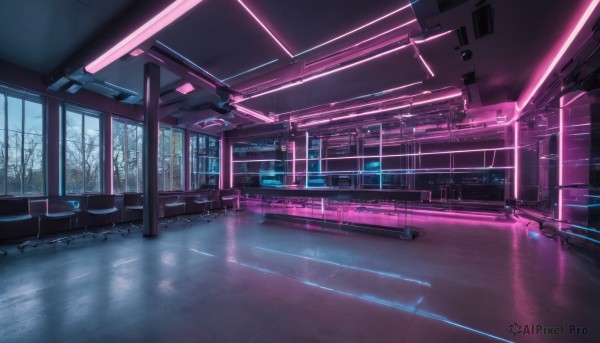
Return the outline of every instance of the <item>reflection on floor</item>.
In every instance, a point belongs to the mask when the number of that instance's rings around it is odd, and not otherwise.
[[[539,235],[533,226],[499,216],[419,214],[411,217],[413,224],[424,229],[423,236],[411,241],[271,221],[259,225],[260,215],[248,212],[228,215],[208,223],[199,220],[191,225],[174,224],[155,239],[145,239],[138,235],[101,242],[90,240],[73,242],[70,246],[41,247],[0,259],[0,330],[3,342],[79,341],[218,342],[521,342],[599,342],[600,271],[554,242]],[[530,332],[531,325],[549,328],[563,325],[568,334],[572,324],[587,335],[564,335],[546,331]]]

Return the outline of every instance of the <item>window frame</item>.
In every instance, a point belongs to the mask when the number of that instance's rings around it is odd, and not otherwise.
[[[156,172],[159,178],[158,183],[159,192],[185,192],[186,161],[185,150],[186,139],[185,130],[170,125],[159,123],[159,146],[157,150],[158,163]],[[181,134],[181,172],[180,170],[181,187],[176,189],[173,187],[174,173],[173,174],[174,166],[174,156],[178,155],[174,152],[174,139],[173,141],[174,132],[177,132]],[[170,152],[168,154],[170,162],[168,184],[169,187],[166,187],[167,183],[164,179],[164,170],[161,174],[159,171],[163,166],[164,161],[163,156],[168,156],[164,153],[164,149],[162,150],[163,154],[160,155],[162,145],[164,141],[164,130],[168,130],[170,134],[169,140],[170,144]],[[163,179],[161,182],[160,178]]]
[[[35,197],[46,196],[48,184],[47,177],[47,136],[46,132],[47,128],[46,111],[47,107],[43,97],[37,94],[5,86],[0,84],[0,97],[4,97],[4,102],[3,106],[4,114],[4,128],[0,132],[3,136],[5,145],[3,150],[5,158],[4,161],[5,170],[4,175],[0,175],[4,180],[4,187],[0,191],[0,195],[9,195],[8,169],[9,151],[9,129],[8,122],[9,116],[8,109],[9,103],[8,98],[10,97],[19,99],[21,103],[21,128],[20,135],[21,139],[20,164],[21,173],[20,192],[17,194],[9,194],[24,197]],[[25,122],[26,114],[25,110],[27,101],[39,104],[41,107],[41,114],[42,126],[41,133],[38,135],[41,139],[41,143],[42,147],[41,152],[42,158],[40,163],[42,172],[42,192],[34,194],[25,194],[25,171],[24,154],[25,148],[24,139],[26,134],[28,134],[25,130]]]
[[[220,189],[220,177],[217,178],[217,185],[210,185],[207,181],[206,177],[210,177],[210,175],[215,175],[208,170],[211,160],[217,160],[217,165],[219,169],[218,173],[216,175],[220,175],[221,172],[220,167],[221,151],[220,142],[220,138],[210,135],[190,130],[188,144],[190,144],[189,150],[190,176],[190,183],[189,187],[191,191],[201,190],[203,186],[215,187],[215,189]],[[217,143],[217,156],[211,155],[210,148],[210,141],[212,139]],[[198,172],[193,169],[194,165],[193,160],[195,159],[198,166],[200,160],[203,160],[203,171]],[[201,154],[199,153],[200,139],[204,139],[206,154]],[[196,174],[202,174],[205,178],[204,183],[200,183],[194,175]],[[194,142],[194,146],[192,146],[192,139]],[[196,153],[194,156],[194,150]]]
[[[104,194],[105,178],[103,166],[105,162],[104,153],[105,147],[105,143],[103,119],[104,114],[103,112],[67,103],[63,103],[61,107],[62,112],[61,115],[61,170],[62,194],[67,195],[94,194]],[[80,114],[82,118],[81,132],[82,136],[81,145],[85,155],[85,116],[96,117],[99,122],[99,139],[98,143],[99,151],[99,179],[100,183],[98,192],[90,192],[86,190],[85,167],[83,173],[83,192],[79,193],[70,193],[67,189],[67,165],[66,167],[67,161],[66,157],[67,151],[67,142],[69,141],[67,138],[67,113],[68,111]],[[85,160],[85,156],[84,154],[83,160]]]
[[[111,176],[113,183],[113,194],[138,193],[142,193],[143,191],[143,122],[119,116],[112,116],[111,121],[112,132],[111,142],[113,151],[111,156],[113,165],[111,172]],[[119,122],[125,126],[124,131],[125,138],[123,150],[125,154],[123,157],[125,158],[124,175],[125,184],[124,187],[124,191],[118,193],[115,189],[115,177],[114,154],[116,150],[114,146],[115,122]],[[141,153],[142,163],[141,168],[138,168],[136,187],[135,191],[129,190],[128,183],[129,164],[126,161],[127,155],[130,151],[136,151],[136,156]],[[131,150],[129,147],[129,137],[128,130],[131,125],[136,127],[136,150]],[[140,134],[142,137],[142,143],[140,148],[138,145]],[[141,187],[140,184],[140,179],[141,181]]]

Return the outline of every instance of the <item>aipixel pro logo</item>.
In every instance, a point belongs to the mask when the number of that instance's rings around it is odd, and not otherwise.
[[[580,327],[573,324],[565,325],[551,326],[540,324],[526,324],[522,325],[516,322],[509,325],[509,332],[515,336],[520,335],[588,335],[588,327]]]

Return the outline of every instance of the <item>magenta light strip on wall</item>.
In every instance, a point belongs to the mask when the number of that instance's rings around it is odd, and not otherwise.
[[[600,0],[591,0],[588,6],[575,26],[571,29],[571,33],[563,43],[560,48],[556,53],[554,57],[545,69],[545,70],[534,85],[521,94],[517,103],[517,108],[519,111],[523,110],[539,89],[564,55],[594,11],[600,2]]]

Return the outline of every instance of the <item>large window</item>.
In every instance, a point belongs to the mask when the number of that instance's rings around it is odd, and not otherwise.
[[[184,135],[182,130],[166,126],[161,125],[159,132],[158,161],[158,183],[160,191],[172,191],[183,190],[184,175],[183,158],[183,139]]]
[[[217,138],[191,132],[190,135],[190,153],[191,175],[191,182],[190,189],[194,190],[206,188],[219,188],[219,141]]]
[[[113,188],[115,193],[136,192],[142,192],[143,186],[143,168],[142,164],[143,142],[143,126],[139,123],[123,119],[113,119],[112,131],[113,147]]]
[[[23,95],[9,91],[5,92],[0,87],[0,195],[40,195],[44,193],[45,185],[43,130],[44,125],[43,114],[43,107],[40,98],[32,95]]]
[[[101,133],[101,119],[100,114],[77,108],[68,106],[65,107],[64,124],[65,129],[64,140],[64,179],[65,191],[67,194],[94,193],[102,193],[102,165],[101,158],[102,154]]]

